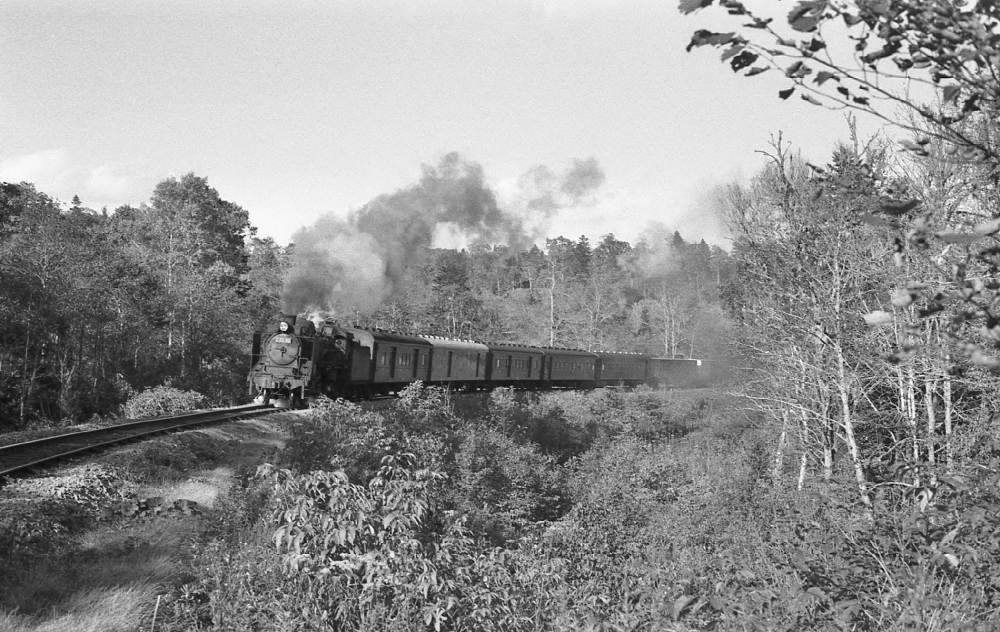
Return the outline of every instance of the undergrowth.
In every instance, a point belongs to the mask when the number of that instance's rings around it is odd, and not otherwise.
[[[529,394],[500,389],[471,414],[457,412],[446,392],[415,384],[389,409],[372,413],[350,403],[325,401],[297,422],[282,458],[236,487],[208,521],[190,581],[169,596],[162,629],[501,630],[987,630],[997,618],[998,463],[987,446],[982,468],[956,477],[941,476],[932,500],[886,495],[869,511],[845,488],[832,485],[798,488],[774,477],[772,436],[723,397],[651,391]]]

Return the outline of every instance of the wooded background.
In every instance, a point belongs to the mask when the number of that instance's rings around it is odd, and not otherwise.
[[[351,277],[326,278],[327,272],[295,259],[295,243],[284,246],[257,236],[243,207],[221,199],[205,178],[192,174],[160,182],[147,205],[95,212],[77,200],[63,205],[27,183],[0,185],[0,428],[21,426],[33,420],[77,421],[117,414],[130,395],[160,385],[200,392],[215,406],[244,400],[251,333],[283,310],[283,283],[292,269],[324,284],[350,286]],[[658,356],[710,357],[725,353],[727,327],[717,289],[733,271],[728,252],[704,242],[689,243],[679,234],[659,227],[634,246],[609,234],[593,247],[586,237],[548,239],[544,250],[535,245],[526,250],[482,244],[461,250],[425,248],[384,302],[370,310],[312,310],[306,315],[338,318],[342,322],[401,331],[526,344],[643,352]],[[381,262],[370,252],[371,266]]]

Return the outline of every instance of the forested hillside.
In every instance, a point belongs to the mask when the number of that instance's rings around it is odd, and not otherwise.
[[[160,182],[145,205],[96,212],[79,203],[63,204],[27,183],[0,184],[0,430],[20,427],[32,421],[80,421],[121,414],[124,402],[145,389],[162,386],[201,394],[210,405],[244,401],[251,332],[284,309],[375,327],[483,340],[704,357],[723,355],[728,340],[717,288],[732,274],[728,253],[716,246],[685,241],[681,234],[654,227],[635,246],[609,235],[593,246],[586,239],[547,239],[546,248],[479,245],[463,250],[423,248],[399,270],[395,290],[367,310],[297,309],[282,300],[286,277],[345,288],[361,282],[345,270],[331,270],[294,260],[295,244],[281,246],[256,234],[243,207],[222,199],[206,178],[192,174]],[[380,263],[372,251],[353,252],[360,265]],[[445,174],[439,182],[461,185],[462,174]],[[416,186],[396,195],[411,195]]]

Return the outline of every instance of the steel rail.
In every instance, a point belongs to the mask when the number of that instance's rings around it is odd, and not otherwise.
[[[270,414],[277,411],[269,406],[252,405],[235,408],[204,411],[164,416],[94,429],[67,433],[0,447],[0,481],[13,473],[33,468],[90,451],[173,430],[211,423],[227,421]]]

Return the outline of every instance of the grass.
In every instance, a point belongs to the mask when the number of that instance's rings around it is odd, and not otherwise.
[[[0,630],[5,632],[150,630],[157,597],[184,580],[190,568],[190,558],[205,517],[170,512],[152,518],[120,517],[111,521],[81,520],[62,532],[57,542],[46,536],[37,544],[31,543],[10,550],[8,555],[0,555]],[[100,457],[106,471],[116,472],[118,489],[128,489],[127,497],[141,500],[159,495],[168,505],[180,499],[193,501],[208,512],[242,472],[253,471],[258,464],[271,459],[283,443],[282,435],[288,416],[274,420],[253,420],[162,437],[151,441],[124,446]],[[73,502],[72,498],[53,499],[58,490],[73,489],[76,497],[96,498],[79,487],[90,480],[81,476],[79,466],[53,472],[45,477],[17,481],[4,490],[0,505],[0,527],[24,514],[24,507]]]
[[[202,508],[213,508],[216,499],[235,479],[235,471],[232,467],[220,466],[212,469],[200,471],[196,475],[172,484],[147,486],[140,489],[140,497],[144,498],[155,497],[161,497],[173,499],[183,499],[196,502]]]
[[[81,590],[44,617],[40,617],[0,612],[0,629],[10,632],[130,632],[152,625],[153,608],[150,604],[155,602],[157,587],[149,582],[144,583]]]

